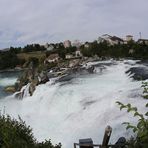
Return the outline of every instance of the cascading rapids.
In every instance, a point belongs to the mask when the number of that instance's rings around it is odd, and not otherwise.
[[[78,142],[79,139],[86,138],[92,138],[95,143],[101,143],[103,138],[104,130],[107,125],[111,125],[113,127],[113,131],[111,139],[113,143],[117,140],[119,136],[124,136],[128,137],[131,135],[125,129],[121,123],[125,121],[135,122],[132,116],[125,112],[121,112],[115,102],[118,101],[125,103],[132,103],[133,105],[138,107],[141,112],[144,112],[144,105],[146,101],[141,98],[142,91],[140,87],[142,82],[138,81],[134,81],[124,72],[133,66],[122,61],[118,61],[113,64],[104,64],[104,69],[100,70],[100,66],[96,67],[96,73],[89,75],[80,75],[72,80],[68,82],[64,83],[58,83],[54,84],[50,82],[37,86],[33,96],[28,96],[28,89],[29,83],[26,87],[23,100],[18,100],[11,96],[11,97],[0,100],[0,110],[6,105],[6,113],[7,113],[16,118],[19,116],[29,125],[33,128],[34,136],[40,141],[47,139],[51,139],[53,143],[61,142],[64,148],[72,148],[74,142]],[[107,63],[112,63],[112,60]]]

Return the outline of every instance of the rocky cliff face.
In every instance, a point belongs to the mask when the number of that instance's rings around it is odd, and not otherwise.
[[[22,75],[17,81],[15,85],[16,91],[18,91],[20,92],[16,94],[17,98],[22,98],[23,94],[21,93],[24,93],[24,90],[21,91],[21,90],[23,87],[24,86],[28,84],[30,84],[29,87],[29,89],[28,90],[30,95],[32,96],[34,91],[35,91],[35,89],[37,85],[47,83],[45,82],[49,81],[47,74],[47,72],[45,71],[39,72],[39,71],[38,67],[34,67],[32,64],[32,62],[29,66],[29,68],[24,71]]]
[[[16,93],[16,97],[19,98],[23,98],[24,95],[26,95],[26,88],[28,91],[30,96],[32,96],[35,90],[37,85],[42,84],[43,84],[49,81],[50,78],[57,78],[57,81],[55,82],[59,82],[68,81],[75,77],[76,77],[77,74],[90,74],[94,73],[94,71],[95,67],[92,65],[84,66],[83,60],[77,59],[74,60],[72,60],[61,62],[59,62],[57,66],[50,68],[49,69],[47,65],[42,65],[42,68],[40,68],[40,65],[36,66],[35,67],[33,63],[30,63],[28,67],[24,72],[20,78],[18,80],[15,86],[17,91],[20,93]],[[87,65],[86,62],[85,63]],[[28,93],[27,94],[28,96]]]

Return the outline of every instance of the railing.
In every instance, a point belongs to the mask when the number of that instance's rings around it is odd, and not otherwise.
[[[109,143],[110,136],[111,138],[112,128],[109,126],[107,126],[105,130],[104,136],[102,144],[93,144],[93,141],[90,139],[88,139],[92,141],[89,141],[89,144],[88,141],[85,141],[87,139],[82,139],[81,138],[80,143],[74,143],[74,148],[78,148],[76,147],[79,146],[79,148],[92,148],[96,147],[103,148],[128,148],[125,146],[129,145],[126,143],[126,139],[124,137],[120,137],[116,143],[117,144],[111,145],[107,144]],[[82,144],[82,141],[81,140],[84,140]]]
[[[77,148],[77,146],[82,147],[86,147],[87,148],[92,147],[92,148],[96,147],[103,148],[121,148],[124,146],[123,145],[117,144],[119,145],[110,145],[104,146],[96,144],[84,144],[74,143],[74,148]],[[124,144],[125,147],[126,146],[128,146],[128,144]]]

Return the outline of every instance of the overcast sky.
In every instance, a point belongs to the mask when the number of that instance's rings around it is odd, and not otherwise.
[[[141,32],[143,38],[148,38],[148,0],[0,0],[0,48],[3,48],[13,46],[21,46],[32,43],[39,43],[43,44],[47,42],[58,42],[63,41],[68,39],[73,40],[78,39],[84,41],[88,40],[92,41],[98,38],[99,35],[105,34],[116,35],[123,38],[127,34],[131,34],[135,36],[135,38],[139,38],[139,32]]]

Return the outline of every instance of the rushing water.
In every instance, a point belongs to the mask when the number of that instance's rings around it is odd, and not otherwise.
[[[0,74],[0,99],[1,99],[12,94],[8,93],[7,94],[4,90],[5,87],[7,86],[14,85],[17,79],[21,72],[19,71],[1,71]]]
[[[40,141],[51,138],[53,143],[61,142],[64,148],[72,148],[74,142],[78,142],[78,139],[91,137],[95,143],[101,143],[104,133],[104,129],[107,125],[111,125],[113,127],[113,131],[111,139],[111,142],[115,142],[118,137],[124,136],[129,137],[129,132],[130,131],[126,132],[125,127],[120,123],[127,121],[135,122],[132,116],[124,111],[121,112],[115,102],[120,101],[124,103],[132,103],[133,105],[138,107],[140,111],[144,112],[144,105],[146,101],[142,99],[141,95],[142,91],[140,87],[142,82],[138,81],[134,81],[124,72],[132,66],[134,62],[131,64],[124,63],[123,61],[117,61],[112,65],[106,64],[102,67],[96,67],[96,74],[85,75],[81,75],[71,81],[66,83],[62,83],[52,84],[49,82],[45,84],[38,86],[32,97],[27,97],[22,100],[16,100],[13,96],[5,98],[0,100],[0,107],[1,111],[6,105],[6,113],[7,113],[16,118],[19,114],[24,121],[32,127],[35,137]]]

